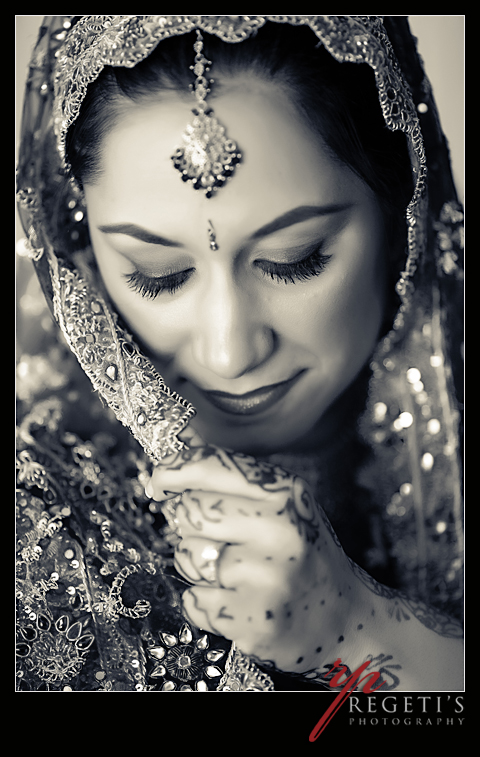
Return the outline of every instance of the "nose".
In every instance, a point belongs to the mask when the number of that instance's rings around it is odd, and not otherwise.
[[[232,379],[237,378],[252,370],[267,360],[273,352],[275,341],[273,330],[266,324],[262,306],[257,293],[241,286],[230,273],[219,271],[211,279],[198,301],[192,340],[192,350],[195,361],[208,371],[224,379]]]

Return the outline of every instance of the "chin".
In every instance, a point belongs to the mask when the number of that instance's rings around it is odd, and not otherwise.
[[[297,453],[328,448],[345,425],[355,423],[365,399],[369,375],[369,369],[360,372],[354,381],[339,394],[325,392],[322,396],[310,394],[286,407],[280,405],[262,414],[247,416],[230,415],[216,410],[197,406],[198,413],[193,422],[196,430],[206,442],[226,449],[256,456],[264,456],[280,453]]]
[[[301,449],[304,441],[310,434],[311,429],[306,430],[305,425],[297,423],[287,426],[285,420],[278,417],[274,420],[239,422],[238,419],[234,420],[227,419],[221,424],[212,424],[197,416],[193,422],[196,429],[202,438],[210,444],[234,451],[255,456],[263,456]]]

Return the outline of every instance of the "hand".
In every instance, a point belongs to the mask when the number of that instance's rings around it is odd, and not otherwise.
[[[196,626],[235,641],[243,652],[274,663],[279,669],[300,672],[316,667],[320,658],[339,654],[338,644],[345,630],[355,599],[355,578],[345,555],[329,523],[304,480],[278,467],[259,462],[252,457],[206,445],[190,428],[182,437],[189,446],[154,469],[147,493],[159,501],[183,493],[175,514],[180,541],[175,550],[175,564],[178,571],[192,585],[183,595],[185,613]]]

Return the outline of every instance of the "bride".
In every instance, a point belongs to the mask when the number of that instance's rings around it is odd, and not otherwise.
[[[45,18],[33,57],[26,93],[19,170],[19,208],[28,238],[26,245],[60,332],[49,325],[38,337],[35,356],[22,356],[19,386],[18,479],[18,683],[26,690],[297,690],[326,688],[339,660],[350,672],[369,661],[368,672],[379,672],[379,691],[461,690],[463,686],[461,512],[457,406],[461,215],[432,98],[405,17],[311,16],[84,16]]]

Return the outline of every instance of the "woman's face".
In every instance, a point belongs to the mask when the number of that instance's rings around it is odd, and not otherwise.
[[[299,445],[312,435],[328,436],[333,408],[369,358],[378,338],[384,310],[386,252],[381,212],[373,194],[355,174],[330,156],[320,140],[301,122],[285,93],[254,80],[236,84],[212,102],[215,114],[244,156],[232,179],[210,199],[183,182],[170,158],[191,118],[190,104],[171,93],[152,103],[131,106],[104,140],[100,178],[85,187],[90,233],[99,269],[110,297],[169,386],[191,402],[198,411],[193,425],[208,442],[258,455]],[[218,249],[210,249],[209,224],[215,232]]]

